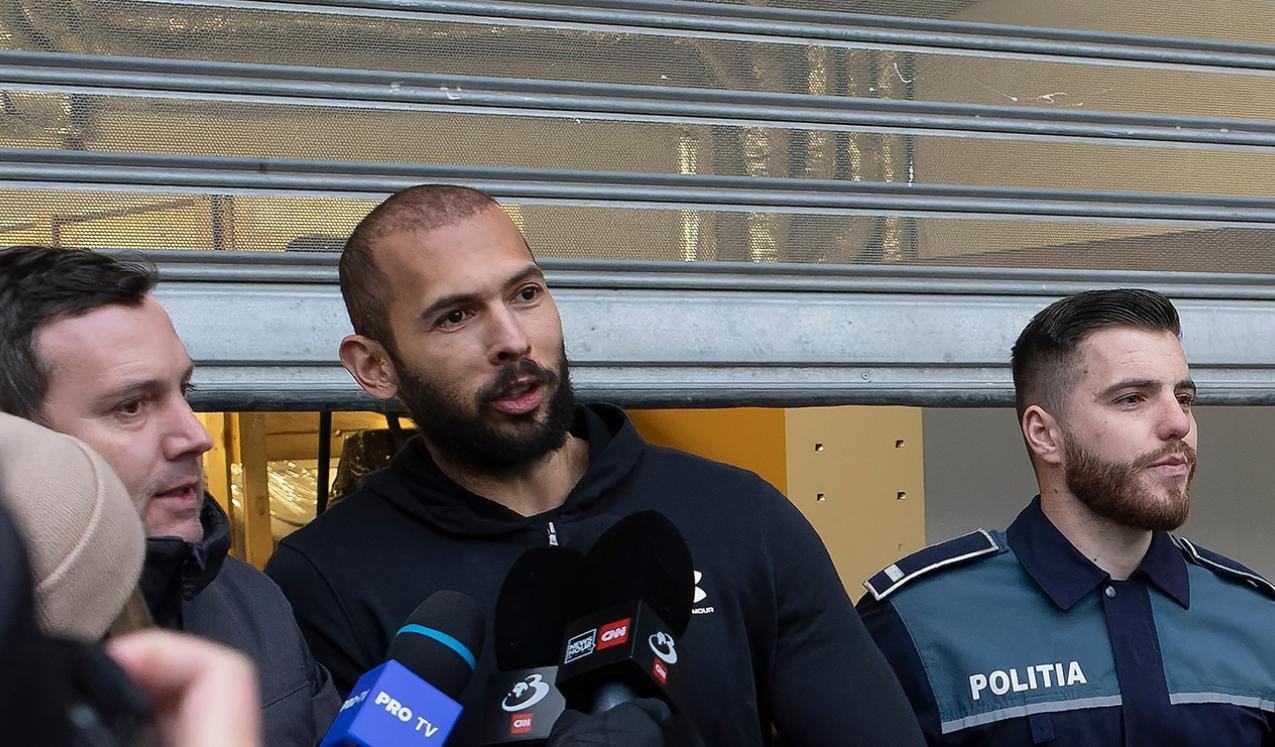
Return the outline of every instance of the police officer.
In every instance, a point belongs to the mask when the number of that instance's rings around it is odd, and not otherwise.
[[[1165,296],[1144,289],[1082,292],[1057,302],[1037,314],[1017,339],[1012,356],[1017,412],[1040,492],[1003,533],[980,530],[917,552],[869,579],[859,609],[867,627],[899,675],[930,745],[1275,745],[1275,587],[1244,566],[1168,533],[1186,520],[1198,438],[1192,409],[1196,392],[1181,346],[1178,313]]]

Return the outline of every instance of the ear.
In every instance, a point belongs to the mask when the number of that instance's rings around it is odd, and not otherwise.
[[[1061,464],[1063,459],[1063,439],[1062,430],[1056,418],[1038,405],[1030,405],[1023,413],[1020,424],[1027,445],[1032,454],[1044,463],[1057,466]]]
[[[339,355],[343,365],[346,369],[366,392],[378,400],[386,401],[394,398],[398,391],[397,372],[390,357],[382,344],[370,338],[358,334],[346,336],[340,343]]]

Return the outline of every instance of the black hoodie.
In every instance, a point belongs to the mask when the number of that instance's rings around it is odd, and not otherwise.
[[[420,601],[439,589],[469,593],[487,612],[488,632],[477,670],[461,699],[466,709],[448,744],[476,745],[482,694],[495,665],[490,624],[504,575],[523,551],[554,542],[586,551],[602,532],[623,516],[653,508],[670,518],[688,541],[697,573],[696,611],[678,647],[685,708],[708,745],[770,745],[772,722],[788,743],[798,745],[901,745],[921,743],[915,720],[895,676],[866,633],[818,536],[790,502],[755,474],[645,443],[620,409],[607,406],[580,407],[572,432],[589,441],[590,467],[559,508],[528,518],[463,489],[442,474],[418,438],[409,443],[387,468],[367,476],[357,492],[282,542],[266,569],[289,598],[315,657],[329,668],[341,694],[348,693],[358,676],[382,662],[391,636]]]
[[[274,747],[312,747],[325,732],[341,703],[325,670],[316,664],[299,632],[288,603],[274,583],[257,569],[227,554],[230,544],[227,516],[213,499],[206,499],[200,518],[204,531],[203,539],[193,543],[177,537],[148,538],[146,558],[139,586],[159,627],[191,633],[232,647],[246,654],[257,668],[261,691],[264,744]]]

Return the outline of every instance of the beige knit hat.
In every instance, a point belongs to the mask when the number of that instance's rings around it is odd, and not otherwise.
[[[77,439],[47,429],[27,420],[0,413],[0,501],[12,516],[27,544],[34,575],[37,619],[42,629],[53,634],[95,641],[102,638],[137,585],[145,553],[145,537],[142,523],[124,486],[102,457]]]

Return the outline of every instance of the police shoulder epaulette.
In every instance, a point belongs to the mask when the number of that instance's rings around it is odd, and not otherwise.
[[[1223,577],[1246,583],[1271,598],[1275,598],[1275,585],[1251,569],[1227,557],[1199,546],[1184,538],[1170,535],[1172,539],[1189,561],[1206,568]]]
[[[939,569],[963,563],[982,556],[998,553],[1004,550],[989,531],[979,529],[967,534],[927,547],[900,560],[865,581],[863,585],[877,601],[881,601],[910,581]]]

